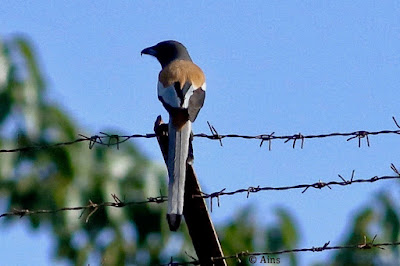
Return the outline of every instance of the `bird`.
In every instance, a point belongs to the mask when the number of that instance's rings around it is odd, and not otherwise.
[[[146,48],[141,51],[141,55],[145,54],[155,57],[161,65],[161,70],[158,77],[158,81],[157,90],[159,99],[169,114],[168,133],[168,144],[167,167],[169,180],[168,191],[168,201],[167,220],[171,231],[177,231],[180,225],[182,218],[184,202],[184,195],[187,164],[192,164],[193,160],[192,137],[193,139],[192,125],[204,103],[206,88],[206,82],[204,72],[192,60],[186,48],[182,43],[172,40],[168,40],[160,42],[153,46]]]

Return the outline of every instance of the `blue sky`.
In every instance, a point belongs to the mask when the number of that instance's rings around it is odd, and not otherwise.
[[[194,3],[175,1],[113,1],[79,2],[56,1],[28,2],[2,1],[0,8],[0,33],[3,39],[17,33],[29,36],[34,44],[47,80],[50,99],[60,104],[90,134],[96,134],[101,130],[114,129],[124,133],[151,133],[155,117],[161,113],[166,121],[167,116],[156,95],[157,75],[160,67],[154,58],[140,56],[140,50],[163,40],[174,39],[185,44],[194,60],[205,72],[207,79],[207,92],[206,103],[193,127],[194,133],[209,132],[206,121],[210,121],[220,133],[260,134],[274,131],[276,135],[307,134],[368,130],[395,129],[391,116],[400,117],[398,100],[400,96],[400,5],[398,1],[250,1],[205,1]],[[305,141],[304,149],[292,149],[290,144],[277,141],[272,143],[272,151],[268,151],[266,144],[260,149],[258,141],[226,139],[222,148],[219,143],[203,139],[195,139],[195,167],[204,191],[231,190],[251,186],[282,186],[321,181],[339,180],[337,174],[349,177],[355,168],[357,178],[369,178],[376,175],[391,175],[389,164],[399,162],[399,138],[395,136],[370,136],[371,147],[357,147],[357,141],[346,142],[344,137]],[[373,202],[373,194],[383,190],[393,190],[394,180],[371,184],[321,190],[274,192],[262,192],[252,195],[247,200],[245,194],[221,198],[221,208],[213,208],[212,219],[218,224],[226,223],[233,217],[237,209],[252,204],[256,207],[255,223],[265,224],[274,221],[273,209],[281,205],[293,213],[301,233],[300,248],[321,245],[330,239],[332,245],[337,244],[344,238],[353,214],[362,207]],[[34,256],[38,265],[54,265],[48,251],[51,244],[45,231],[32,233],[21,224],[1,230],[0,250],[4,251],[3,260],[20,265],[29,264]],[[162,163],[162,158],[155,139],[137,140],[141,150],[151,158]],[[305,264],[327,257],[333,253],[326,252],[319,254],[303,254],[301,262]]]

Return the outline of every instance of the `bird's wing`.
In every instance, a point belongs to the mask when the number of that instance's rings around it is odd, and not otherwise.
[[[183,118],[194,123],[199,111],[204,104],[206,87],[205,78],[201,69],[192,62],[183,60],[177,60],[163,68],[159,75],[158,90],[158,95],[159,99],[170,114],[178,113],[183,110],[188,114]]]
[[[158,83],[158,98],[169,113],[172,114],[176,113],[180,111],[188,113],[185,119],[194,122],[198,114],[204,103],[205,97],[205,91],[206,85],[204,82],[201,87],[197,87],[190,82],[186,82],[182,88],[179,81],[165,88],[161,82]]]

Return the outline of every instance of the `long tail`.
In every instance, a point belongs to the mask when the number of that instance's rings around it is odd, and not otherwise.
[[[170,120],[169,127],[169,144],[167,168],[168,168],[169,182],[168,207],[167,220],[171,231],[176,231],[179,227],[183,212],[184,198],[186,171],[186,166],[189,150],[189,143],[191,131],[191,122],[187,121],[180,129],[176,128]]]

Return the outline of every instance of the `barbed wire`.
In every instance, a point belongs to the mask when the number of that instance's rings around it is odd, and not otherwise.
[[[350,179],[346,180],[342,175],[338,174],[338,177],[343,181],[334,181],[324,182],[320,181],[310,184],[301,184],[289,186],[273,187],[266,186],[264,187],[256,186],[258,187],[251,186],[247,188],[238,189],[234,191],[225,191],[227,188],[211,193],[206,193],[201,191],[200,194],[192,195],[192,197],[210,198],[210,210],[213,211],[213,199],[216,198],[217,200],[218,207],[220,207],[220,197],[229,195],[229,196],[242,193],[247,193],[247,198],[249,198],[250,194],[262,191],[282,191],[296,189],[303,189],[302,193],[304,193],[310,188],[321,189],[325,187],[332,189],[331,186],[346,186],[358,183],[371,183],[384,180],[396,179],[400,179],[400,171],[396,168],[394,164],[391,164],[390,169],[396,173],[396,176],[380,176],[382,177],[375,176],[368,179],[354,179],[355,172],[353,169]],[[65,211],[71,211],[82,210],[81,217],[86,210],[90,211],[86,219],[87,223],[92,214],[96,212],[99,208],[112,207],[121,208],[129,205],[155,203],[159,204],[167,201],[169,197],[161,195],[156,197],[150,197],[142,201],[121,201],[115,194],[111,194],[114,202],[95,203],[90,200],[88,205],[76,207],[65,207],[53,210],[40,210],[18,209],[13,209],[12,211],[1,214],[0,217],[13,216],[18,216],[22,217],[27,215],[38,214],[50,214]]]
[[[301,184],[289,186],[274,187],[264,186],[266,187],[255,186],[251,186],[247,188],[243,188],[232,191],[226,191],[226,188],[222,189],[222,190],[211,193],[200,192],[200,195],[192,195],[195,197],[210,198],[210,208],[212,212],[213,200],[215,197],[217,200],[218,207],[220,207],[220,203],[219,196],[233,195],[243,193],[247,193],[247,197],[248,199],[251,193],[256,193],[262,191],[280,191],[296,189],[303,189],[302,193],[304,193],[310,188],[321,189],[325,187],[332,189],[331,186],[346,186],[351,185],[357,183],[371,183],[384,180],[396,179],[400,179],[400,173],[393,163],[390,166],[391,170],[397,174],[394,176],[374,176],[370,178],[366,179],[354,179],[355,174],[355,170],[353,170],[350,179],[346,180],[342,175],[338,174],[338,177],[343,181],[334,181],[324,182],[320,180],[317,182],[310,184]]]
[[[321,252],[329,250],[354,249],[363,250],[367,250],[371,249],[376,248],[383,250],[387,246],[399,246],[400,242],[396,242],[374,243],[377,236],[376,234],[371,242],[367,242],[366,236],[364,236],[364,240],[361,244],[338,246],[329,246],[330,241],[326,242],[323,246],[318,247],[304,248],[292,249],[276,251],[260,252],[255,252],[243,251],[235,254],[222,257],[216,257],[210,258],[210,262],[204,262],[200,261],[189,255],[192,260],[187,262],[173,262],[173,258],[171,258],[171,262],[162,265],[164,266],[187,265],[199,265],[202,263],[207,263],[211,265],[213,263],[220,260],[236,259],[241,264],[243,258],[248,257],[250,263],[253,264],[257,263],[257,256],[273,255],[277,255],[289,253],[310,252]]]
[[[195,137],[206,138],[212,140],[218,140],[223,147],[222,140],[226,138],[231,138],[252,139],[261,141],[259,146],[261,147],[265,141],[268,141],[268,147],[271,151],[271,144],[273,140],[284,140],[284,144],[290,141],[293,141],[292,147],[295,148],[297,140],[301,141],[300,147],[303,148],[305,139],[310,139],[334,137],[347,137],[346,142],[354,139],[358,139],[358,147],[361,147],[361,139],[365,138],[369,148],[370,144],[369,136],[373,135],[392,134],[400,135],[400,127],[394,116],[392,118],[398,130],[392,130],[368,131],[365,130],[350,132],[339,133],[339,132],[323,134],[305,135],[300,133],[291,135],[275,135],[275,131],[269,134],[251,135],[229,134],[219,134],[214,126],[207,122],[211,132],[211,134],[200,133],[192,135]],[[79,133],[80,137],[71,141],[42,145],[35,145],[10,149],[1,149],[0,153],[22,152],[39,149],[48,149],[61,147],[71,145],[82,142],[89,142],[89,149],[93,148],[95,144],[110,146],[116,146],[119,150],[119,145],[131,139],[140,138],[153,138],[157,135],[153,133],[146,134],[118,135],[100,132],[100,135],[94,135],[89,137]]]
[[[73,207],[65,207],[53,210],[40,210],[18,209],[13,209],[12,211],[1,214],[0,218],[10,216],[18,216],[21,218],[26,215],[41,214],[52,214],[57,213],[63,211],[76,211],[81,210],[82,212],[79,217],[80,219],[86,210],[90,212],[85,220],[87,224],[90,218],[98,209],[107,207],[111,207],[120,208],[131,205],[154,203],[158,204],[167,201],[167,197],[162,195],[157,197],[150,197],[146,200],[140,201],[129,201],[125,202],[120,200],[115,194],[110,194],[114,200],[114,202],[95,203],[91,200],[89,200],[89,204],[85,206]]]
[[[53,144],[43,145],[35,145],[17,148],[11,149],[0,149],[0,153],[23,152],[26,151],[44,149],[56,148],[70,145],[82,142],[89,142],[89,149],[93,148],[95,144],[103,145],[108,146],[116,146],[119,150],[119,145],[133,138],[153,138],[157,136],[153,133],[154,134],[135,134],[127,136],[119,135],[108,134],[103,132],[100,132],[101,135],[94,135],[89,137],[82,134],[78,134],[80,138],[70,141],[57,143]]]

